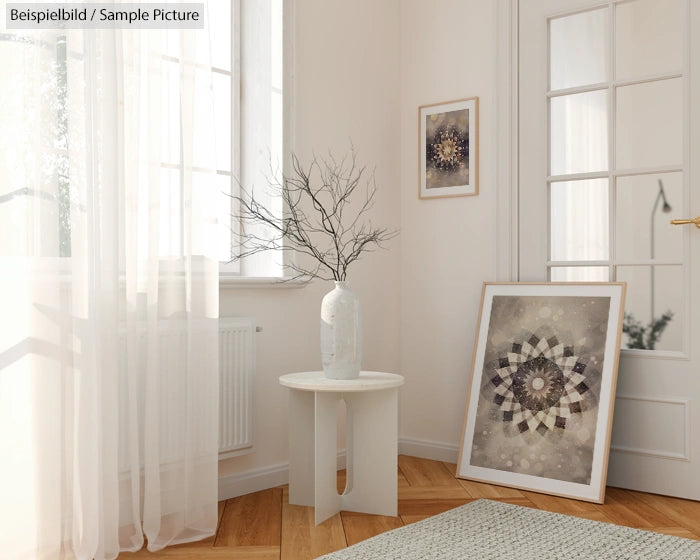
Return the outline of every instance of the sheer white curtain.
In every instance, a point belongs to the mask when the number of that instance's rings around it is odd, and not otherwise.
[[[207,537],[215,532],[217,517],[218,377],[218,264],[216,260],[216,201],[210,72],[206,62],[207,30],[69,30],[0,32],[0,62],[3,68],[0,99],[0,458],[0,557],[10,559],[115,558],[121,550],[138,550],[146,539],[150,550]]]

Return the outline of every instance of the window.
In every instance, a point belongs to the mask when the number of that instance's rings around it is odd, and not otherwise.
[[[221,197],[216,253],[223,273],[235,276],[282,276],[281,255],[261,255],[243,262],[229,262],[236,249],[235,240],[241,225],[236,223],[230,195],[237,192],[238,184],[256,188],[256,196],[264,190],[270,171],[283,168],[284,72],[283,23],[284,0],[216,1],[208,2],[209,18],[210,52],[191,52],[196,64],[211,67],[211,93],[214,110],[216,154],[198,153],[206,143],[193,145],[194,181],[211,181],[213,164],[217,191]],[[28,33],[0,33],[0,56],[8,74],[26,78],[3,96],[7,108],[1,121],[3,133],[16,138],[28,133],[14,115],[27,113],[38,97],[51,97],[54,111],[47,115],[36,115],[42,120],[43,145],[51,145],[50,170],[34,169],[32,178],[8,171],[2,175],[13,179],[0,190],[0,218],[5,224],[18,223],[0,243],[0,253],[49,257],[71,257],[71,207],[77,202],[71,199],[68,148],[68,58],[81,58],[81,53],[67,52],[65,31],[56,30],[49,44],[43,33],[41,44],[37,44]],[[183,244],[179,173],[181,167],[179,66],[183,63],[177,29],[162,32],[161,54],[163,63],[160,78],[163,99],[160,124],[163,142],[160,155],[161,195],[159,252],[163,259],[182,255]],[[29,69],[34,72],[37,58],[41,63],[42,83],[38,86],[30,78]],[[211,107],[195,106],[193,123],[209,121],[208,115],[197,116],[197,111],[211,111]],[[281,214],[281,202],[270,199],[265,202]],[[138,223],[147,231],[148,217],[145,213]],[[148,252],[145,239],[139,253]],[[148,201],[143,199],[139,206],[148,209]],[[8,150],[6,163],[14,156]],[[24,219],[30,213],[34,220]],[[203,128],[203,135],[212,132]],[[52,235],[45,235],[48,227]]]
[[[70,188],[68,177],[68,147],[66,113],[67,93],[67,54],[65,30],[45,35],[43,41],[37,41],[28,34],[6,32],[0,34],[0,55],[5,75],[14,77],[13,87],[4,88],[0,99],[3,109],[0,113],[0,128],[4,137],[0,170],[3,181],[0,187],[0,222],[5,226],[0,237],[0,256],[69,257],[71,249]],[[41,126],[40,138],[33,138],[34,142],[42,145],[46,154],[44,165],[30,165],[23,161],[23,153],[19,147],[30,142],[26,139],[34,132],[16,116],[29,113]],[[40,106],[45,99],[50,99],[51,111],[41,112],[27,110]],[[28,70],[35,70],[43,77],[40,83],[35,82]],[[25,164],[15,165],[17,161]]]
[[[217,156],[217,172],[222,184],[222,193],[237,193],[239,183],[247,189],[255,188],[256,196],[281,216],[282,212],[281,201],[270,198],[265,199],[264,191],[271,173],[279,173],[284,161],[284,89],[285,75],[284,52],[284,0],[232,0],[230,15],[222,5],[212,9],[212,18],[232,22],[232,32],[212,30],[212,61],[214,76],[214,95],[217,114],[217,142],[225,148],[221,157]],[[236,234],[242,226],[232,218],[238,211],[231,207],[230,200],[225,194],[220,217],[220,270],[227,276],[262,277],[282,277],[282,255],[267,253],[248,258],[239,262],[228,262],[236,250]],[[229,57],[223,54],[227,37],[233,38]],[[223,127],[231,122],[230,135]],[[220,43],[215,45],[216,37],[220,37]],[[222,10],[218,15],[214,10]]]

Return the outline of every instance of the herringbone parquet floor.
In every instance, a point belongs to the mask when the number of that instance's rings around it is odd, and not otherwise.
[[[485,498],[622,525],[700,540],[700,502],[691,501],[613,488],[607,488],[605,504],[601,505],[462,480],[454,478],[455,464],[400,455],[398,477],[399,517],[386,517],[346,512],[342,512],[314,528],[313,508],[289,505],[287,485],[228,500],[219,504],[219,525],[216,537],[194,544],[172,547],[155,554],[144,551],[134,554],[121,554],[120,559],[137,559],[262,560],[307,560],[353,544],[375,535],[425,518],[480,498]],[[339,476],[339,487],[344,487],[343,472]]]

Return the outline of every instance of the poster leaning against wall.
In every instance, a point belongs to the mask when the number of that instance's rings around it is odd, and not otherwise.
[[[457,477],[602,503],[604,497],[624,305],[625,283],[485,283],[483,291],[457,471]]]

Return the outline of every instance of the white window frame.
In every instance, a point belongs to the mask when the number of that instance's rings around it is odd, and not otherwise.
[[[232,120],[232,192],[238,192],[240,179],[245,172],[245,164],[242,147],[246,140],[242,132],[241,98],[242,82],[245,78],[245,70],[242,66],[241,53],[245,45],[245,29],[241,29],[242,13],[241,0],[231,0],[232,28],[232,106],[231,110]],[[290,0],[282,0],[283,64],[282,151],[282,168],[285,172],[290,168],[293,132],[293,101],[292,97],[294,74],[294,2]],[[220,262],[219,273],[220,286],[224,288],[279,287],[298,287],[306,284],[302,280],[290,281],[282,275],[276,276],[263,276],[248,272],[239,260],[232,262]],[[269,258],[282,258],[285,264],[291,256],[270,253]],[[231,229],[240,231],[241,224],[232,224]],[[217,170],[217,174],[226,174],[223,170]],[[231,215],[236,215],[233,206]],[[235,236],[232,231],[232,245]]]

